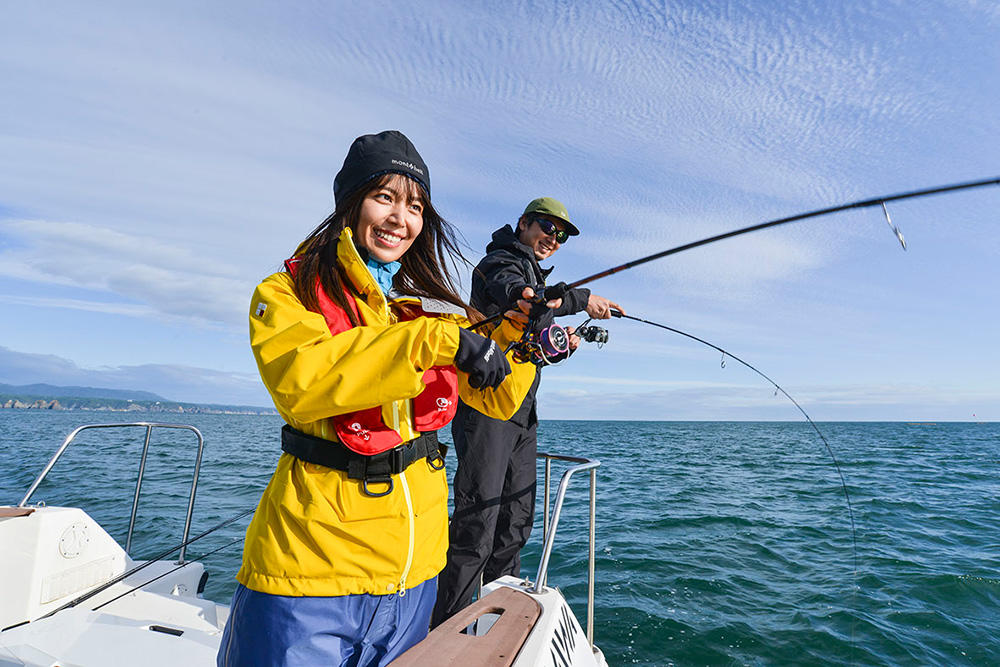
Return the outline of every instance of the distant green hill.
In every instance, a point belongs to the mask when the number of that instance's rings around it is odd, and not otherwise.
[[[45,384],[22,385],[18,386],[0,384],[0,409],[65,410],[76,410],[105,412],[227,414],[277,414],[273,408],[232,405],[185,403],[170,401],[150,392],[89,387],[57,386]]]
[[[93,387],[67,386],[57,386],[48,384],[10,385],[0,383],[0,394],[46,397],[104,398],[109,399],[149,401],[166,401],[163,397],[150,392],[134,390],[123,390]]]

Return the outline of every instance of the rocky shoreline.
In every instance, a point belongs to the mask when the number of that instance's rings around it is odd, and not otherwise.
[[[244,406],[229,406],[196,404],[155,401],[140,401],[86,398],[57,398],[0,396],[0,409],[75,411],[150,413],[219,414],[248,415],[269,415],[278,414],[273,409]]]

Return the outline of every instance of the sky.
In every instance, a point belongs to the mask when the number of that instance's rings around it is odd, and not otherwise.
[[[0,383],[83,385],[145,390],[179,401],[269,406],[247,342],[250,293],[333,208],[331,183],[353,138],[395,128],[411,137],[430,169],[435,207],[461,231],[469,260],[478,261],[493,230],[516,219],[529,199],[557,196],[581,231],[552,257],[553,279],[571,281],[663,249],[794,213],[931,186],[1000,176],[1000,5],[984,0],[708,3],[618,1],[361,3],[335,2],[5,3],[0,10]],[[591,288],[637,316],[686,331],[730,351],[776,380],[816,420],[1000,420],[1000,314],[997,307],[1000,187],[889,204],[889,212],[909,243],[903,252],[878,207],[809,220],[706,245],[592,283]],[[550,419],[799,420],[798,410],[760,377],[703,345],[641,323],[612,320],[606,346],[587,345],[562,366],[544,370],[539,416]]]

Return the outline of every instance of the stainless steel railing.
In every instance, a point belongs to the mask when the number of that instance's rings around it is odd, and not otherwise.
[[[183,534],[182,542],[187,542],[193,511],[204,443],[203,436],[198,429],[190,425],[144,422],[133,423],[95,424],[81,426],[70,433],[28,490],[18,507],[24,507],[43,480],[63,453],[80,432],[88,429],[130,427],[145,427],[146,433],[136,483],[125,548],[126,553],[130,553],[131,544],[141,487],[151,435],[153,428],[166,428],[190,430],[197,436],[198,448]],[[185,563],[186,547],[181,547],[178,564]]]
[[[590,470],[589,540],[588,569],[587,634],[589,643],[594,646],[593,631],[595,574],[596,518],[596,468],[601,465],[598,460],[550,454],[539,452],[537,458],[545,460],[544,487],[544,504],[543,525],[544,545],[533,591],[539,594],[546,583],[548,567],[564,499],[572,474],[586,470]],[[576,463],[564,471],[559,484],[555,502],[550,515],[549,509],[550,495],[551,464],[553,460]]]

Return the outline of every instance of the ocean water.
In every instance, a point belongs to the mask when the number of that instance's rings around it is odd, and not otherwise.
[[[853,505],[857,550],[842,486],[828,454],[807,422],[620,422],[544,421],[539,428],[540,451],[599,459],[595,639],[611,665],[998,665],[1000,655],[1000,423],[819,423],[841,463]],[[182,420],[202,430],[206,443],[191,535],[255,505],[279,455],[277,416],[184,415]],[[32,500],[83,506],[124,543],[144,429],[87,432],[64,455]],[[196,441],[187,431],[154,431],[133,541],[133,557],[143,558],[180,541]],[[67,433],[80,424],[130,420],[131,415],[0,410],[0,503],[16,504]],[[573,479],[560,523],[548,580],[562,590],[583,625],[586,621],[588,484],[585,473]],[[241,554],[239,544],[208,557],[208,598],[228,602]],[[189,546],[189,558],[212,550],[242,536],[245,519]],[[541,548],[540,518],[524,556],[524,573],[534,577]]]

